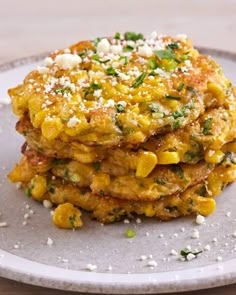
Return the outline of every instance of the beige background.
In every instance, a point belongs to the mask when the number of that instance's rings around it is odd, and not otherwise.
[[[161,33],[170,34],[185,33],[198,45],[236,52],[236,0],[165,0],[64,0],[42,0],[38,1],[28,0],[0,0],[0,64],[19,58],[52,50],[66,46],[80,39],[89,39],[99,36],[113,35],[117,31],[123,32],[129,30],[150,33],[155,30]],[[72,293],[30,286],[0,278],[0,293],[5,295],[14,294],[24,295],[28,294],[59,295]],[[236,294],[236,284],[230,286],[209,290],[185,293],[187,295],[231,295]]]

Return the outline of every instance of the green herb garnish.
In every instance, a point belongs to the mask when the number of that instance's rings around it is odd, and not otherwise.
[[[82,59],[85,55],[85,52],[81,52],[76,55],[80,56]]]
[[[134,238],[136,235],[136,233],[133,229],[127,228],[125,232],[125,236],[128,238]]]
[[[101,40],[101,38],[97,37],[99,38],[94,39],[93,42],[93,43],[96,48],[98,44]]]
[[[186,259],[184,260],[187,260],[187,256],[190,254],[193,254],[196,258],[197,256],[198,255],[204,251],[202,251],[194,252],[185,250],[181,250],[180,253],[180,255],[184,258]]]
[[[203,134],[206,135],[212,135],[211,131],[210,133],[213,118],[208,118],[208,119],[204,121]]]
[[[158,179],[154,179],[154,182],[160,185],[164,185],[167,183],[165,181]]]
[[[148,63],[150,68],[153,70],[155,70],[158,66],[156,60],[154,58],[150,58],[149,60],[148,58]]]
[[[73,215],[69,217],[69,220],[72,227],[75,228],[75,226],[76,214],[73,214]]]
[[[168,43],[167,48],[168,48],[172,50],[173,49],[179,49],[180,47],[178,43],[177,42],[173,42],[169,44]]]
[[[115,69],[111,66],[107,68],[106,73],[108,75],[114,76],[118,76],[118,72],[115,70],[117,69]]]
[[[63,95],[65,94],[63,93],[70,92],[71,94],[71,88],[67,86],[63,88],[60,88],[54,90],[54,91],[56,94],[61,93]]]
[[[121,36],[119,32],[116,32],[114,36],[114,39],[119,40]]]
[[[183,123],[179,120],[175,120],[177,121],[174,121],[173,126],[174,130],[177,129],[181,128],[182,124]]]
[[[148,106],[149,110],[153,113],[154,113],[158,112],[160,108],[160,104],[157,102],[151,102],[153,103],[149,103]]]
[[[100,169],[100,164],[101,166],[100,162],[93,162],[93,164],[92,164],[95,170],[95,171],[99,171]]]
[[[93,94],[95,90],[98,90],[102,88],[101,85],[100,85],[96,83],[91,83],[90,86],[83,89],[85,97],[86,98],[89,94]]]
[[[103,190],[100,190],[99,193],[100,196],[104,196],[105,194]]]
[[[177,90],[177,91],[181,91],[183,89],[184,85],[184,83],[182,82],[178,85]]]
[[[122,56],[121,55],[120,60],[124,60],[124,65],[127,65],[129,61],[128,56]]]
[[[116,109],[118,113],[125,113],[125,109],[123,105],[118,103],[118,104],[115,105]]]
[[[142,84],[147,74],[148,73],[144,72],[142,74],[137,77],[135,81],[132,85],[131,87],[136,88]]]
[[[171,165],[171,170],[175,173],[176,173],[179,178],[183,180],[185,177],[184,178],[184,173],[182,169],[179,165],[175,164],[177,165]]]
[[[137,34],[134,32],[127,32],[124,34],[125,40],[129,40],[136,41],[140,39],[143,39],[144,38],[143,34],[139,33]]]
[[[96,54],[95,54],[91,56],[92,59],[100,63],[104,63],[104,64],[110,61],[110,59],[105,60],[101,60],[100,57]]]
[[[65,117],[63,117],[59,118],[63,121],[68,122],[69,120],[69,118]]]
[[[198,95],[197,91],[192,87],[190,86],[186,86],[186,90],[191,92],[195,95]]]
[[[28,187],[25,188],[25,193],[28,198],[31,198],[32,197],[32,193],[31,192],[32,188]]]
[[[123,50],[124,52],[131,51],[135,48],[134,47],[130,45],[127,45],[127,46],[123,48]]]
[[[174,53],[169,49],[165,50],[155,50],[154,53],[159,59],[175,59],[176,56],[175,53]]]
[[[177,100],[177,101],[181,100],[181,97],[180,96],[166,95],[165,98],[168,99],[173,100]]]

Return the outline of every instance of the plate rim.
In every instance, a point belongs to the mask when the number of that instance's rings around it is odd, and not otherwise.
[[[154,273],[127,274],[101,273],[66,269],[29,260],[0,249],[0,276],[6,278],[33,285],[71,291],[76,291],[89,293],[110,294],[153,294],[200,290],[200,289],[218,287],[224,285],[236,283],[236,258],[218,263],[200,267],[183,270]],[[0,64],[0,72],[5,72],[33,62],[40,61],[50,53],[45,51],[44,53],[28,56]],[[228,60],[236,62],[236,53],[225,50],[196,46],[201,53],[218,57],[224,57]]]

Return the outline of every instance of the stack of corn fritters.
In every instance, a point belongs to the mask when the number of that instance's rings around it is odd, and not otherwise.
[[[236,179],[236,168],[234,152],[236,151],[236,110],[235,91],[230,81],[226,79],[220,66],[210,57],[201,55],[192,45],[190,40],[184,34],[175,37],[159,36],[154,32],[148,37],[128,31],[123,35],[116,33],[114,37],[80,42],[64,50],[56,51],[46,58],[38,69],[29,73],[22,84],[9,90],[12,101],[13,111],[20,118],[15,129],[25,137],[26,142],[22,148],[23,157],[9,175],[11,182],[21,182],[27,195],[39,201],[47,200],[58,206],[55,210],[53,220],[58,227],[71,228],[82,226],[79,208],[91,211],[93,217],[104,223],[113,222],[133,213],[159,218],[165,220],[194,213],[205,215],[211,214],[215,207],[214,197],[222,191],[225,186]]]

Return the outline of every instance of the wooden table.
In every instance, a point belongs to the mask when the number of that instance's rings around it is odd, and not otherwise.
[[[0,0],[1,5],[0,14],[0,64],[19,58],[44,52],[66,46],[80,39],[87,39],[102,36],[110,35],[117,31],[123,32],[129,30],[150,33],[155,30],[161,33],[172,34],[185,33],[198,45],[236,52],[236,40],[235,36],[236,20],[236,0],[200,0],[196,1],[186,0],[173,1],[169,0],[119,0],[99,0],[95,1],[89,0],[42,0],[38,1],[22,0]],[[0,278],[0,293],[5,295],[12,294],[23,295],[30,294],[59,295],[72,293],[27,285]],[[208,295],[231,295],[236,294],[236,284],[229,286],[201,291],[189,292],[183,294]]]

